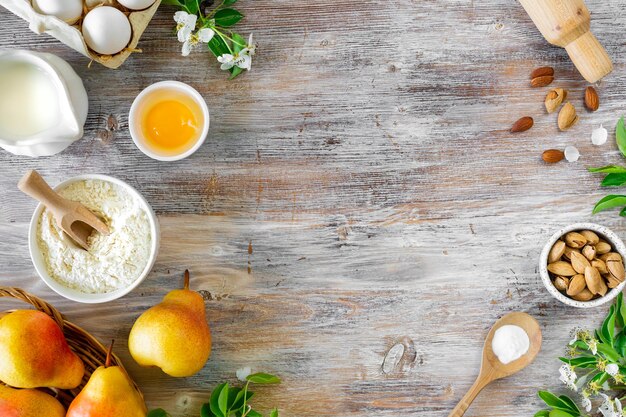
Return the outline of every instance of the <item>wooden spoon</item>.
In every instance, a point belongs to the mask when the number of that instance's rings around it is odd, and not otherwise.
[[[73,240],[86,251],[89,247],[88,238],[95,230],[105,235],[110,233],[109,229],[105,223],[101,221],[98,217],[83,205],[77,202],[65,199],[55,192],[45,181],[36,170],[31,170],[22,177],[18,184],[18,188],[25,193],[44,204],[52,213],[60,228]]]
[[[481,368],[478,377],[472,386],[449,415],[449,417],[462,417],[473,401],[483,388],[490,383],[495,380],[509,376],[518,372],[530,364],[540,350],[542,339],[541,331],[538,322],[531,316],[522,312],[513,312],[504,316],[495,323],[488,334],[484,344]],[[495,331],[503,325],[515,325],[521,327],[527,334],[530,341],[530,345],[528,351],[518,359],[506,364],[501,363],[492,350],[492,341]]]

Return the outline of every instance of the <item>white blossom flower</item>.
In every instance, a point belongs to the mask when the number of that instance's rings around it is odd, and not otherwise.
[[[189,14],[183,11],[179,11],[175,13],[174,18],[177,23],[177,35],[179,42],[183,43],[182,50],[182,56],[188,56],[191,51],[191,49],[199,43],[207,43],[214,37],[214,30],[207,28],[201,28],[195,34],[194,32],[198,16]]]
[[[613,400],[604,393],[599,393],[604,399],[603,404],[597,410],[605,417],[622,417],[622,406],[620,401],[617,397]]]
[[[239,380],[243,382],[246,382],[246,378],[251,374],[251,368],[249,367],[243,367],[245,368],[241,368],[236,371],[236,375]]]
[[[586,412],[590,412],[592,407],[592,405],[591,401],[588,396],[584,396],[584,394],[581,401],[581,404],[583,408]]]
[[[241,50],[232,54],[224,54],[217,58],[220,63],[222,63],[221,68],[223,70],[228,70],[236,66],[242,69],[249,70],[251,69],[252,61],[252,57],[256,51],[256,44],[253,43],[253,36],[254,35],[250,34],[248,41],[245,47]]]
[[[562,382],[569,388],[572,390],[577,391],[577,387],[575,383],[577,378],[577,376],[572,366],[568,364],[563,364],[559,369],[560,376],[559,379]]]
[[[597,353],[597,340],[593,338],[591,338],[587,343],[588,346],[593,355],[596,355]]]
[[[614,363],[612,363],[605,366],[605,372],[614,377],[618,374],[619,370],[619,365]]]

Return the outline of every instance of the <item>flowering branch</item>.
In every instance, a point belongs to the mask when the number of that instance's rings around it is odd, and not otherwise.
[[[230,79],[237,77],[244,70],[251,70],[252,58],[256,51],[256,45],[253,41],[253,37],[250,33],[248,40],[229,29],[241,20],[244,16],[238,11],[230,7],[238,0],[222,0],[218,6],[207,12],[204,6],[205,1],[195,0],[163,0],[164,4],[173,5],[181,9],[174,14],[174,19],[177,25],[176,30],[179,42],[183,43],[181,55],[186,56],[198,45],[207,44],[208,48],[215,56],[220,64],[220,68],[231,73]]]
[[[621,292],[610,310],[601,327],[592,333],[586,330],[577,330],[567,348],[567,357],[558,358],[564,363],[559,370],[560,375],[559,380],[571,390],[580,394],[580,403],[584,411],[588,413],[592,410],[592,399],[603,399],[598,411],[605,417],[626,417],[626,409],[622,409],[622,402],[626,397],[618,396],[612,398],[605,392],[612,393],[624,391],[626,380],[626,307]],[[538,394],[551,409],[542,410],[536,413],[534,417],[546,417],[556,415],[564,417],[577,417],[586,416],[571,398],[565,395],[558,396],[546,391],[540,391]]]

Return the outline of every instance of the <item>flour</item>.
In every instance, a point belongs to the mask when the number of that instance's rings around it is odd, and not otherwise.
[[[38,223],[37,235],[38,243],[49,275],[62,284],[85,293],[105,293],[129,286],[140,276],[149,261],[152,236],[148,217],[139,200],[119,185],[104,180],[84,180],[70,184],[58,192],[67,199],[80,202],[100,217],[108,226],[111,233],[106,236],[95,232],[89,239],[90,247],[88,251],[81,249],[68,237],[62,232],[51,212],[44,208]]]
[[[521,327],[514,325],[503,325],[495,331],[492,342],[492,350],[502,364],[507,364],[518,359],[525,354],[526,354],[530,346],[530,341],[528,335]]]

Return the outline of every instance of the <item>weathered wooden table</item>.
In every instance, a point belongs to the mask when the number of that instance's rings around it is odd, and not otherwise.
[[[134,54],[118,71],[88,64],[87,60],[50,37],[29,32],[26,23],[0,8],[0,46],[53,52],[68,60],[83,78],[91,100],[85,137],[55,157],[32,159],[0,152],[0,284],[22,287],[46,299],[102,340],[117,339],[117,350],[144,391],[149,407],[165,407],[176,416],[195,416],[215,384],[233,376],[242,365],[281,375],[284,385],[262,389],[257,402],[261,410],[277,405],[287,416],[445,416],[470,385],[478,370],[483,338],[494,321],[506,312],[523,310],[539,318],[545,345],[533,366],[486,389],[467,414],[475,416],[529,416],[541,406],[534,392],[541,387],[559,389],[557,356],[561,355],[574,325],[596,327],[608,309],[578,310],[558,304],[543,288],[537,270],[538,255],[547,237],[561,225],[591,219],[624,235],[626,227],[615,212],[590,217],[591,207],[602,195],[598,178],[586,172],[585,166],[622,162],[613,140],[600,148],[590,145],[591,128],[603,122],[611,131],[625,104],[622,44],[625,6],[617,1],[589,1],[595,31],[615,60],[615,72],[597,87],[603,104],[594,115],[582,110],[584,84],[562,50],[547,46],[518,3],[512,0],[468,1],[241,1],[238,7],[248,15],[239,29],[253,32],[260,45],[251,72],[230,83],[207,52],[196,51],[185,59],[173,34],[172,9],[161,7],[140,43],[144,54]],[[16,190],[18,177],[34,167],[53,183],[81,173],[96,172],[120,177],[141,191],[158,213],[162,228],[161,250],[155,268],[142,286],[119,301],[92,306],[66,301],[47,288],[34,272],[27,249],[27,227],[35,202]],[[179,284],[185,267],[192,271],[192,286],[205,291],[214,340],[213,356],[202,372],[188,379],[171,379],[155,369],[140,369],[130,358],[125,343],[134,318]],[[172,78],[191,84],[205,96],[211,111],[211,130],[206,144],[191,159],[162,164],[143,155],[129,139],[127,115],[132,99],[149,83]],[[528,74],[542,64],[556,67],[557,85],[568,88],[582,121],[567,133],[558,133],[555,115],[545,115],[542,102],[547,89],[530,89]],[[543,164],[540,157],[542,150],[574,143],[583,155],[578,163]],[[507,127],[523,115],[535,116],[534,129],[512,136]]]

